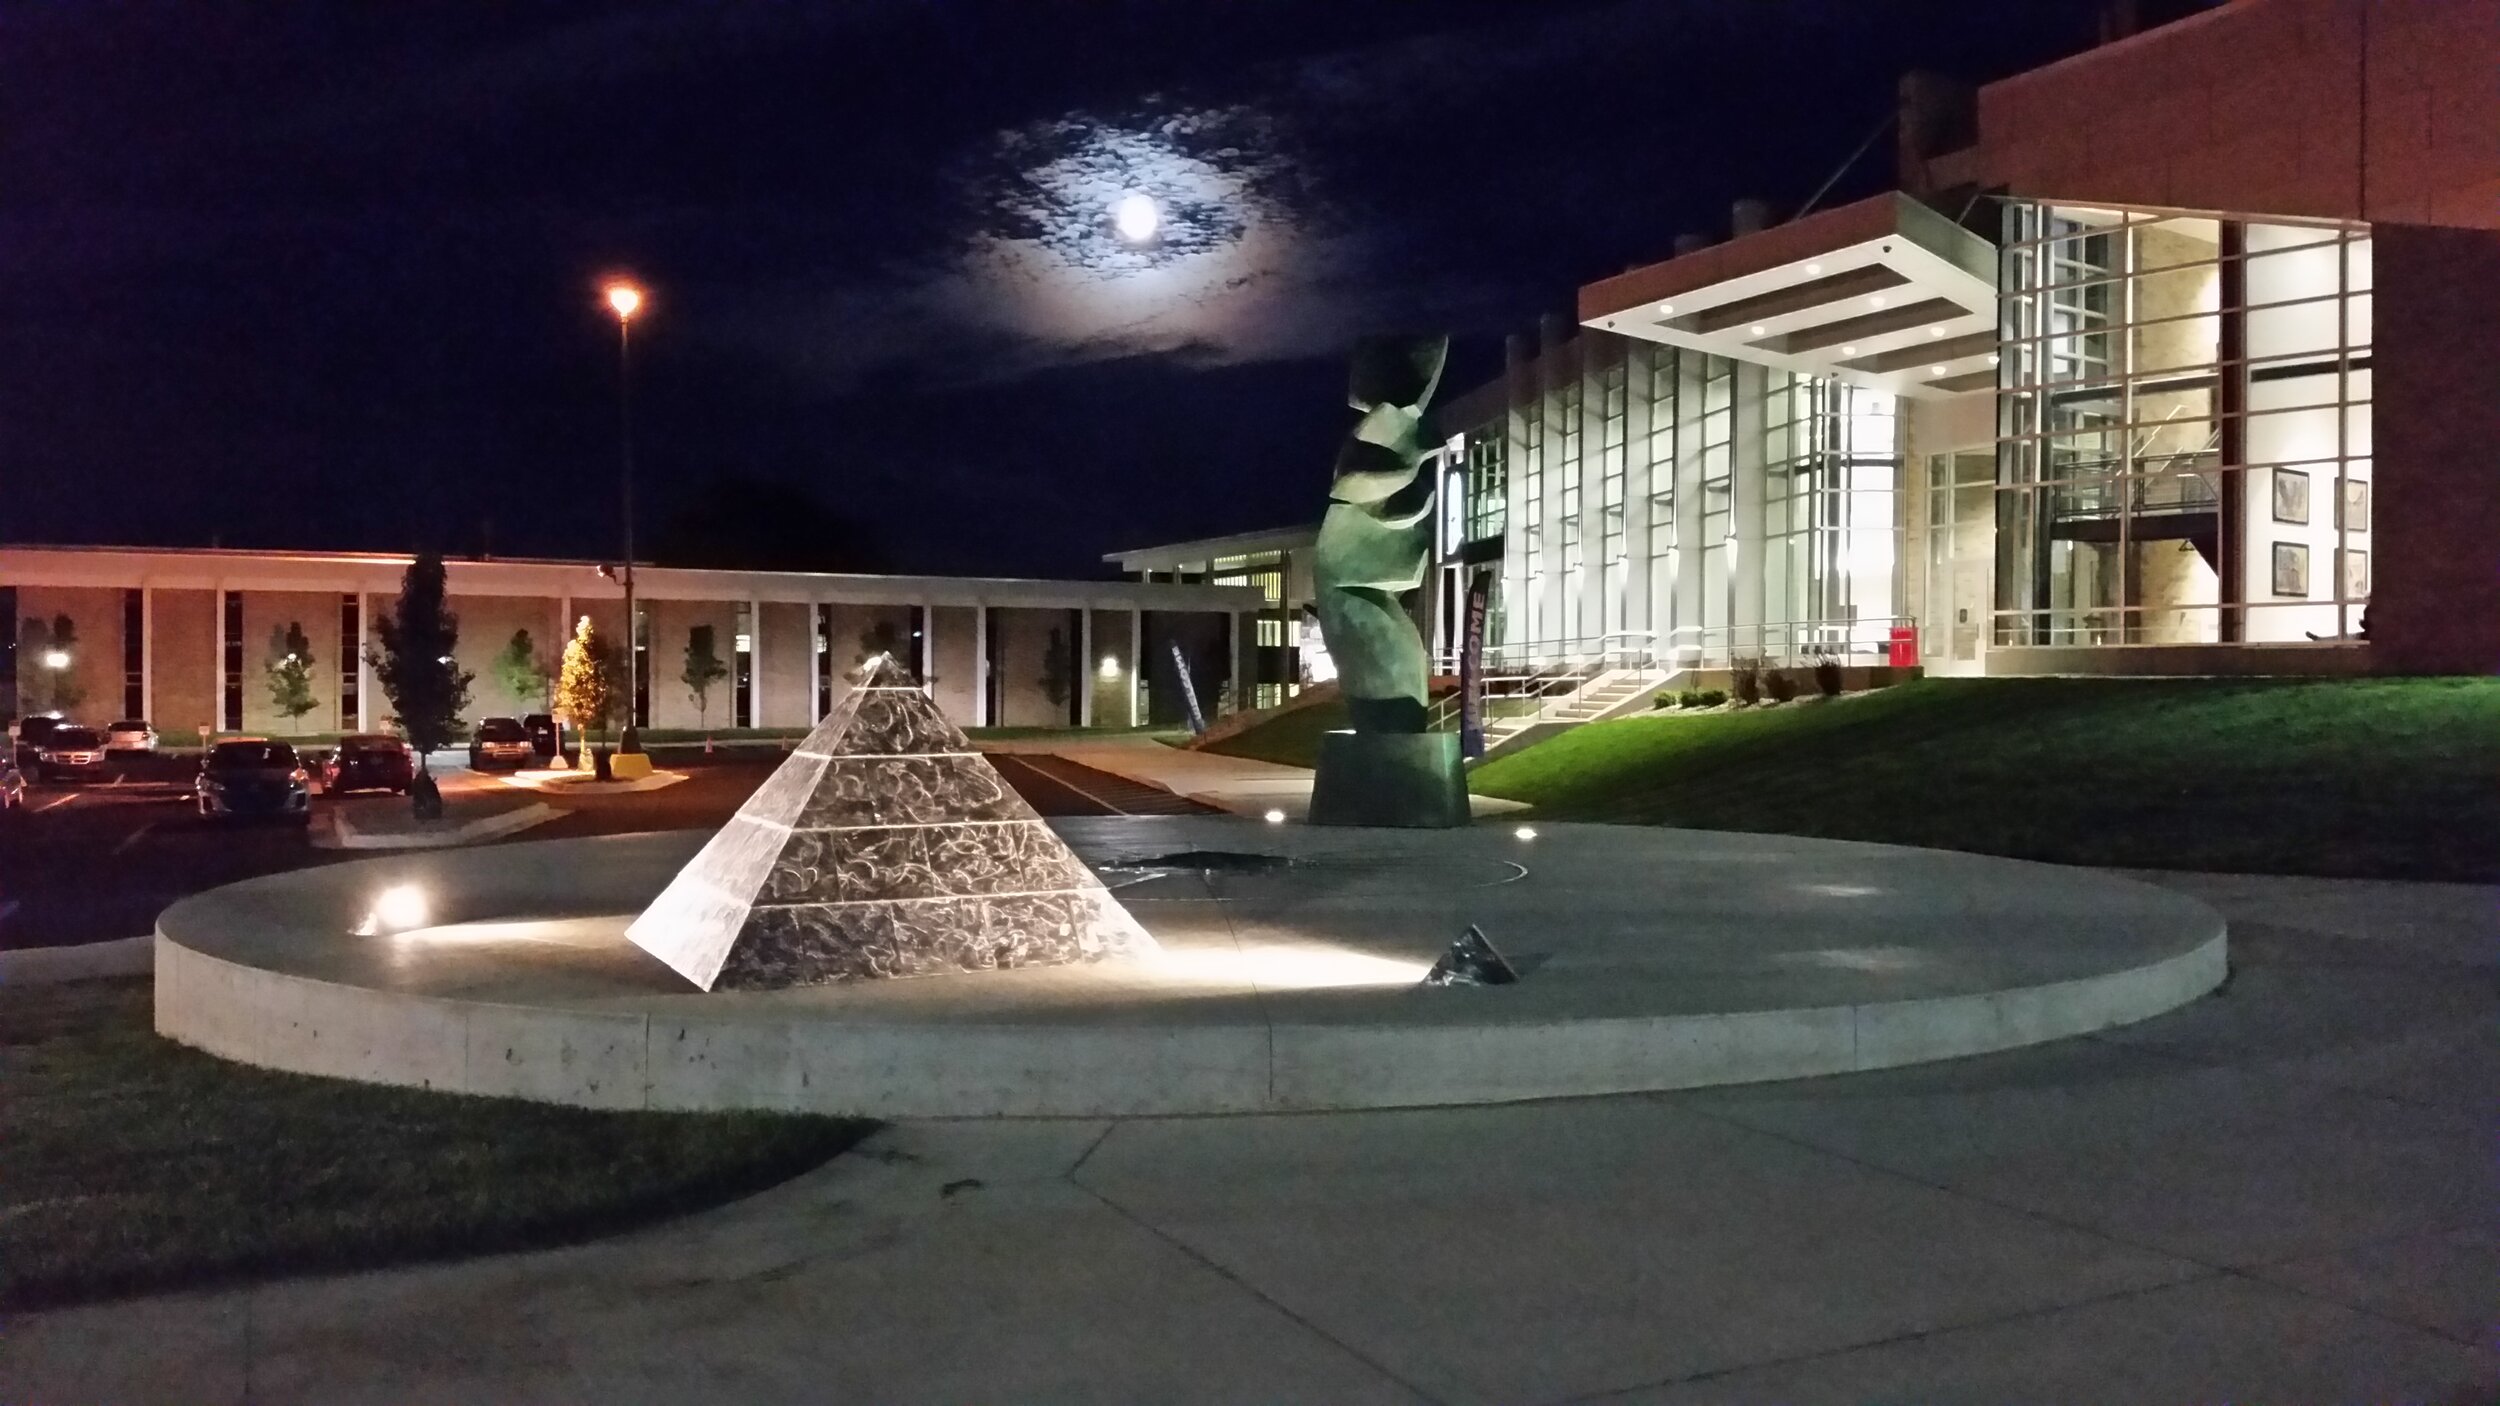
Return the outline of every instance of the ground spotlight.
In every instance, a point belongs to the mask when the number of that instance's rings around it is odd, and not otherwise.
[[[423,926],[429,921],[429,906],[424,890],[412,884],[400,884],[385,889],[376,895],[366,916],[356,930],[358,935],[373,935],[400,931]]]
[[[1284,812],[1280,809],[1271,808],[1265,812],[1264,819],[1271,824],[1282,824],[1287,818]]]
[[[1533,841],[1537,836],[1537,832],[1532,826],[1522,825],[1517,827],[1514,833],[1516,838],[1522,841]]]

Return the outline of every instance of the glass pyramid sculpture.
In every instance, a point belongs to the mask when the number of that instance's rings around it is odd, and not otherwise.
[[[703,989],[773,989],[841,981],[1072,963],[1151,953],[1157,944],[896,663],[882,657],[631,925],[627,937]]]

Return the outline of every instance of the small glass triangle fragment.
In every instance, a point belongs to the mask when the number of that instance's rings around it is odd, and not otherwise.
[[[1423,978],[1421,984],[1427,987],[1443,987],[1461,985],[1498,985],[1515,983],[1519,978],[1518,972],[1490,941],[1478,925],[1471,925],[1451,945]]]

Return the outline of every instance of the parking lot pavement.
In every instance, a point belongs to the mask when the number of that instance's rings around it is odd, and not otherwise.
[[[360,857],[366,852],[316,847],[302,827],[281,823],[247,824],[203,820],[194,811],[190,788],[197,760],[181,755],[116,761],[111,781],[75,786],[36,785],[24,814],[0,815],[0,949],[91,943],[149,933],[163,907],[192,893],[259,875]],[[512,790],[495,777],[438,757],[430,769],[449,797],[483,792],[557,806],[566,814],[512,837],[522,841],[719,826],[783,759],[778,754],[669,758],[670,769],[684,771],[687,781],[658,791],[588,796]],[[1043,814],[1150,813],[1118,778],[1063,766],[1048,774],[1020,765],[1006,774]],[[333,815],[381,817],[409,806],[406,797],[361,793],[313,797],[314,827],[329,826]]]
[[[75,786],[30,786],[25,811],[0,817],[0,949],[106,941],[146,933],[163,907],[182,896],[225,883],[319,861],[300,828],[285,823],[245,825],[207,821],[196,815],[185,770],[168,766],[119,767],[111,781]]]

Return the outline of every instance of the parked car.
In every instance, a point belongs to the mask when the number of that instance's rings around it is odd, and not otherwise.
[[[49,730],[37,747],[37,774],[39,779],[50,781],[83,781],[101,778],[108,775],[104,735],[95,729],[75,726],[57,726]]]
[[[115,752],[155,752],[159,740],[158,734],[148,721],[136,719],[125,719],[113,722],[105,732],[105,750]]]
[[[309,821],[309,778],[291,744],[259,738],[231,738],[214,743],[204,759],[195,790],[201,816],[217,818],[284,818],[300,825]]]
[[[54,730],[68,723],[58,712],[27,716],[15,725],[13,753],[20,767],[31,769],[37,765],[41,743]]]
[[[491,717],[481,721],[473,732],[469,745],[469,760],[472,768],[482,768],[490,764],[520,767],[535,759],[536,752],[528,733],[520,721],[510,717]]]
[[[23,772],[10,757],[0,755],[0,813],[19,811],[24,808],[26,795],[26,780]]]
[[[406,743],[393,735],[344,735],[325,761],[320,772],[323,792],[337,794],[353,790],[379,789],[405,795],[413,780],[416,765]]]
[[[553,716],[547,713],[532,713],[521,719],[528,734],[537,758],[541,761],[552,761],[559,753],[558,729]]]

